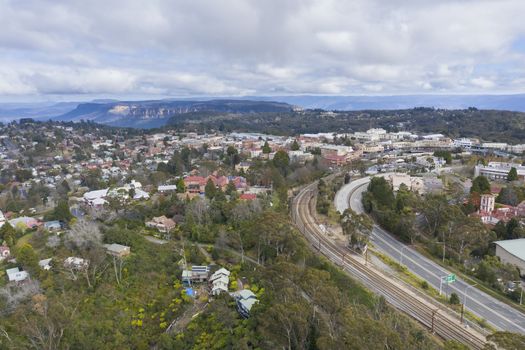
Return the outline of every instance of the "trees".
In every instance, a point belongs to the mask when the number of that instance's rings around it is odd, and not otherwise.
[[[507,181],[511,182],[514,181],[518,180],[518,176],[517,169],[514,167],[512,167],[508,173],[507,177]]]
[[[241,159],[238,153],[238,151],[234,146],[230,145],[228,147],[226,151],[226,158],[227,162],[232,168],[236,166],[235,165],[239,163]]]
[[[488,229],[478,218],[470,217],[461,217],[454,221],[454,232],[447,238],[449,246],[457,256],[457,260],[461,263],[468,258],[473,251],[478,251],[480,254],[475,255],[482,255],[488,249],[489,243],[494,238],[495,234]]]
[[[502,188],[496,199],[497,202],[500,203],[515,206],[519,204],[519,200],[517,192],[514,187],[510,186],[509,186]]]
[[[498,278],[500,278],[504,281],[516,281],[519,277],[519,273],[515,266],[509,264],[505,264],[500,261],[498,257],[486,255],[483,259],[479,264],[475,272],[476,277],[485,282],[489,284],[493,288],[501,290],[503,286],[499,283]]]
[[[206,198],[210,199],[210,200],[214,198],[216,195],[218,190],[211,178],[209,178],[205,186],[205,194]]]
[[[317,212],[323,215],[327,215],[330,207],[330,195],[329,190],[327,185],[323,179],[318,180],[318,192],[316,204],[316,208]]]
[[[471,190],[470,188],[470,193],[474,193],[481,194],[490,193],[490,184],[488,180],[485,176],[480,175],[475,178],[472,183]]]
[[[434,152],[434,156],[437,157],[442,157],[446,162],[446,164],[451,164],[452,162],[452,156],[450,151],[440,150]]]
[[[22,265],[24,269],[32,273],[38,272],[38,257],[36,253],[31,245],[26,243],[17,249],[16,256],[18,262]]]
[[[178,179],[176,185],[177,189],[177,193],[185,193],[186,189],[185,182],[184,184],[184,180],[182,177]]]
[[[73,217],[73,216],[70,211],[69,206],[66,200],[60,200],[57,205],[54,209],[49,219],[59,220],[60,221],[68,223]]]
[[[286,176],[288,172],[289,168],[290,160],[288,155],[284,150],[280,150],[278,151],[277,151],[274,157],[272,162],[273,164],[279,171],[283,176]]]
[[[525,229],[521,226],[519,222],[516,218],[513,218],[507,222],[505,229],[505,234],[504,238],[507,239],[515,239],[525,237]]]
[[[368,185],[367,192],[363,197],[364,206],[367,211],[371,213],[373,202],[381,209],[392,209],[394,204],[395,198],[392,188],[388,181],[382,177],[373,177]]]
[[[134,188],[130,188],[128,191],[128,195],[130,200],[134,199],[134,198],[136,194],[136,192]]]
[[[458,305],[460,304],[460,300],[458,295],[457,294],[453,292],[453,294],[452,292],[449,299],[449,303],[453,305]]]
[[[265,142],[262,148],[262,152],[265,154],[267,154],[271,153],[271,149],[268,143],[268,141],[265,141]]]
[[[92,247],[100,245],[102,241],[103,236],[98,226],[95,222],[82,219],[77,221],[65,235],[65,243],[68,248],[72,249],[76,249],[80,251],[88,249]]]
[[[300,149],[300,145],[298,143],[296,139],[294,139],[293,144],[292,142],[291,149],[292,151],[296,151]]]
[[[355,213],[352,209],[348,208],[344,212],[341,216],[341,222],[343,233],[349,237],[349,244],[352,246],[357,246],[361,247],[367,244],[372,230],[373,224],[372,220],[365,214],[359,214]]]
[[[428,194],[422,202],[419,209],[423,215],[428,232],[434,236],[438,236],[439,230],[445,227],[447,223],[455,217],[463,216],[458,207],[449,205],[445,196],[437,194]]]
[[[520,350],[525,348],[525,336],[519,334],[508,332],[495,332],[487,337],[487,341],[491,342],[496,344],[497,348],[505,349],[510,350]],[[492,347],[487,346],[487,349],[492,349]]]
[[[15,243],[16,235],[16,231],[11,224],[7,221],[6,221],[2,227],[0,229],[0,239],[6,242],[6,243],[9,247],[13,247]]]

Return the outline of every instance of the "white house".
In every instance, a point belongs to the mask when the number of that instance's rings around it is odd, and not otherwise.
[[[210,280],[212,286],[211,287],[211,294],[214,295],[218,295],[222,292],[228,292],[229,279],[230,273],[231,272],[224,268],[221,268],[213,274],[211,275]]]
[[[47,258],[49,259],[43,259],[38,262],[38,264],[43,270],[47,270],[46,271],[51,269],[51,264],[52,258]]]
[[[64,260],[64,267],[67,268],[77,270],[81,270],[86,269],[89,265],[89,261],[85,259],[77,257],[69,257]]]
[[[27,271],[20,270],[17,266],[16,268],[7,269],[6,272],[9,282],[21,282],[29,278],[29,275]]]

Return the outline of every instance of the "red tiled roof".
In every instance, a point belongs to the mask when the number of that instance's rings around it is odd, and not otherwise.
[[[242,200],[255,200],[257,196],[255,195],[257,194],[249,193],[244,193],[242,194],[241,194],[239,198]]]

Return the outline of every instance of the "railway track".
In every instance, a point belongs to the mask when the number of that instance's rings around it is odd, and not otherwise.
[[[292,205],[292,217],[295,224],[316,250],[376,293],[382,295],[391,305],[404,312],[446,340],[452,339],[460,342],[474,349],[482,349],[486,342],[485,337],[474,329],[464,327],[458,318],[451,315],[424,298],[403,287],[396,281],[388,277],[373,267],[363,262],[358,258],[351,255],[351,251],[347,248],[336,245],[320,228],[313,214],[315,207],[316,191],[317,181],[303,188],[294,199]]]

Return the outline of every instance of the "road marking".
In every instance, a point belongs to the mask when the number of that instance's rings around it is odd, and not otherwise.
[[[424,271],[438,279],[441,277],[423,265],[423,263],[444,274],[449,274],[450,272],[421,255],[413,249],[407,246],[408,247],[407,251],[412,253],[422,262],[417,262],[408,254],[404,254],[404,259],[407,259]],[[468,300],[487,310],[490,313],[501,320],[488,321],[495,325],[502,324],[501,319],[509,323],[502,329],[508,328],[508,326],[515,327],[525,333],[525,328],[508,319],[507,317],[481,303],[477,300],[470,297]],[[340,199],[337,194],[342,193],[348,196],[346,201],[339,201],[345,203],[348,209],[348,205],[353,209],[351,205],[353,201],[353,198],[359,188],[364,186],[371,180],[363,181],[365,182],[358,180],[359,181],[364,183],[354,183],[353,187],[351,183],[343,187],[336,195],[334,199]],[[382,235],[386,236],[393,241],[396,240],[389,233],[375,224],[372,233],[373,237],[377,238],[389,247],[401,255],[401,250],[386,240]],[[496,304],[501,307],[505,305],[489,295],[478,290],[478,294],[483,297],[488,301]],[[520,314],[512,316],[521,318],[524,316],[515,309],[508,310],[500,310],[512,313],[517,312]],[[452,286],[451,289],[461,294],[460,289]],[[408,266],[404,265],[421,278],[425,279]],[[480,316],[484,317],[474,310],[470,306],[466,307]],[[458,281],[466,285],[469,285],[464,281],[458,278]],[[383,247],[382,250],[395,260]]]

